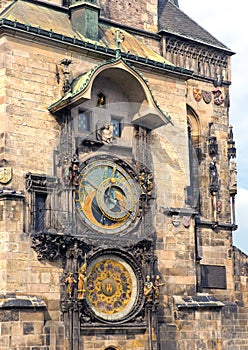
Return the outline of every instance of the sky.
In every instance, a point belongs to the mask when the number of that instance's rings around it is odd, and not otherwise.
[[[238,186],[238,193],[236,197],[236,219],[238,226],[238,230],[233,232],[233,244],[248,255],[248,182],[247,178],[248,166],[248,107],[246,107],[246,101],[248,101],[248,97],[247,80],[248,76],[247,69],[248,45],[248,39],[247,35],[248,29],[247,11],[241,3],[231,0],[210,0],[206,1],[192,0],[179,0],[179,8],[210,33],[234,52],[237,53],[231,58],[232,74],[232,84],[230,90],[230,97],[231,101],[230,108],[230,125],[233,125],[234,138],[236,142],[237,154]]]

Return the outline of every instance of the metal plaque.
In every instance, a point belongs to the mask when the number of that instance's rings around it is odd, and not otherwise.
[[[225,266],[211,265],[201,265],[201,284],[202,288],[203,288],[226,289],[226,268]]]

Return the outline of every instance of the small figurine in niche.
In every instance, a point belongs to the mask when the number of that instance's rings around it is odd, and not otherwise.
[[[104,94],[100,93],[99,95],[98,93],[97,107],[104,107],[106,104],[106,99]]]
[[[71,169],[72,185],[74,186],[78,186],[79,184],[78,178],[79,174],[79,161],[76,154],[74,154],[72,158],[71,165]]]
[[[231,194],[236,194],[237,192],[237,168],[235,160],[230,162],[230,167],[229,172],[230,170],[229,190]]]
[[[160,277],[161,276],[157,275],[154,282],[154,297],[155,301],[158,301],[160,294],[160,287],[165,285],[164,283],[160,283]]]
[[[78,299],[84,299],[85,297],[85,282],[87,278],[86,275],[87,264],[85,263],[79,268],[78,279]]]
[[[139,176],[139,183],[141,188],[142,194],[142,195],[146,195],[150,196],[152,192],[153,188],[153,174],[150,172],[148,173],[143,170],[142,170]]]
[[[70,185],[71,177],[71,164],[68,158],[69,157],[65,157],[63,161],[63,179],[65,184],[69,186]]]
[[[148,302],[152,301],[153,292],[153,288],[154,286],[149,275],[146,276],[146,281],[144,285],[144,294]]]
[[[210,186],[212,191],[214,192],[218,192],[219,188],[219,180],[217,168],[216,164],[216,160],[217,159],[213,158],[209,165],[210,179]]]
[[[103,128],[100,131],[100,135],[101,141],[107,144],[109,144],[113,142],[113,125],[111,124],[105,124]]]
[[[77,282],[74,278],[72,272],[70,272],[67,277],[65,282],[67,285],[67,293],[69,298],[70,298],[74,295],[73,294],[74,287]]]

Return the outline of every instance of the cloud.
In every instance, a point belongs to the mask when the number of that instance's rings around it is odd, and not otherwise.
[[[247,213],[248,209],[248,190],[244,188],[238,188],[238,193],[236,197],[236,214],[237,218],[238,230],[237,231],[233,233],[233,239],[234,245],[241,249],[243,251],[247,254],[248,254],[248,241],[247,237],[248,233],[248,217]]]
[[[236,209],[237,223],[239,228],[233,235],[235,245],[248,254],[248,241],[247,237],[248,233],[248,181],[247,177],[248,169],[248,159],[247,155],[248,143],[248,119],[247,102],[248,98],[247,79],[248,36],[246,34],[248,30],[247,12],[242,5],[232,0],[211,0],[199,3],[199,0],[179,0],[180,9],[186,13],[191,18],[234,52],[237,53],[231,57],[232,79],[232,84],[230,88],[231,107],[230,108],[230,123],[234,128],[234,138],[236,142],[237,152],[238,185],[239,189],[236,199]]]

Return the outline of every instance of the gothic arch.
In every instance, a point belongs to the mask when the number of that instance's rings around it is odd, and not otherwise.
[[[194,110],[187,104],[187,117],[188,139],[188,144],[189,164],[190,184],[187,188],[187,204],[189,204],[193,207],[199,206],[199,165],[200,160],[201,156],[200,139],[200,122],[198,116]]]
[[[104,347],[103,350],[121,350],[121,348],[116,346],[110,345],[111,346]]]
[[[199,118],[197,114],[194,110],[193,108],[188,105],[187,106],[187,120],[188,128],[190,128],[191,140],[192,144],[197,148],[199,147],[200,139],[200,123]]]

